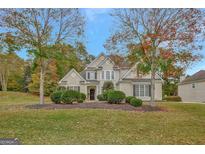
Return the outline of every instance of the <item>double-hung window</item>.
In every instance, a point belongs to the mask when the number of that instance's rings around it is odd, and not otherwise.
[[[110,71],[106,71],[106,80],[110,80]]]
[[[68,86],[68,88],[66,89],[70,90],[79,91],[80,93],[80,86]]]
[[[61,81],[61,85],[67,85],[67,81]]]
[[[102,71],[102,80],[114,80],[114,71],[112,70],[104,70],[106,71]]]
[[[151,95],[151,85],[149,84],[137,84],[133,85],[133,95],[139,97],[150,97]]]
[[[89,80],[93,80],[97,79],[97,72],[93,71],[90,71],[86,72],[86,79]]]

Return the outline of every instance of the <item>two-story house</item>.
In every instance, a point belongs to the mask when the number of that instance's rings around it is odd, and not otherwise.
[[[151,81],[151,74],[143,75],[139,75],[136,68],[137,64],[131,67],[124,65],[119,66],[114,63],[110,58],[109,56],[104,56],[106,55],[101,54],[88,65],[86,67],[83,71],[79,73],[74,69],[70,70],[59,82],[59,86],[63,86],[67,89],[77,90],[87,95],[87,100],[97,100],[97,95],[102,93],[102,89],[104,82],[108,81],[112,81],[114,85],[114,89],[122,91],[127,95],[125,96],[135,96],[142,99],[143,100],[150,100],[151,93],[151,89],[150,85]],[[161,76],[156,75],[155,80],[156,78],[155,85],[155,100],[162,100],[162,81],[160,77]]]

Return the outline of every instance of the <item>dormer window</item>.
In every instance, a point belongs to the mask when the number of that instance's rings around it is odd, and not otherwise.
[[[97,79],[97,72],[93,71],[90,71],[86,72],[86,79],[89,80],[93,80]]]

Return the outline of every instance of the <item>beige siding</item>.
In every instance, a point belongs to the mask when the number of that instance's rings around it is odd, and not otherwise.
[[[80,86],[80,91],[86,94],[87,92],[86,86],[85,85],[81,85],[80,82],[81,81],[83,80],[78,76],[80,75],[76,74],[73,70],[71,73],[71,74],[65,76],[63,80],[61,81],[67,81],[67,84],[66,85],[62,85],[66,87],[69,86]]]
[[[101,56],[97,58],[88,65],[88,67],[96,67],[99,63],[105,59],[105,56],[101,55]]]
[[[98,89],[98,94],[101,94],[102,93],[102,88],[105,81],[112,81],[113,82],[114,86],[116,86],[117,81],[119,81],[119,70],[114,70],[114,80],[102,80],[102,71],[106,71],[106,70],[113,70],[113,64],[109,60],[106,60],[105,63],[102,65],[102,70],[99,70],[97,71],[97,80],[101,82],[99,82],[99,87],[98,88],[100,88]],[[117,87],[115,87],[117,89]]]
[[[178,94],[182,99],[182,101],[187,102],[205,102],[205,82],[195,82],[197,83],[193,83],[195,84],[195,88],[192,88],[192,83],[188,84],[180,85],[178,87]]]
[[[72,72],[71,75],[67,76],[63,79],[63,81],[67,81],[67,85],[80,85],[80,82],[81,80],[76,73]]]
[[[124,75],[130,70],[128,69],[121,69],[119,72],[119,76],[120,78]]]
[[[156,82],[155,85],[155,100],[162,100],[162,83],[160,82]]]
[[[133,96],[133,83],[129,82],[131,83],[126,82],[128,83],[120,83],[119,86],[119,90],[123,91],[126,95],[127,96]],[[155,100],[162,100],[162,83],[160,82],[156,82],[155,85]],[[141,97],[142,100],[148,100],[146,101],[150,100],[150,97]],[[147,84],[146,82],[144,83],[140,82],[140,84]]]
[[[126,95],[127,96],[133,96],[133,87],[131,83],[120,83],[119,86],[119,90],[123,91]]]

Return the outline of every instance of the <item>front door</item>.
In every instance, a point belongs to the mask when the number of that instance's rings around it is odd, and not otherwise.
[[[95,89],[90,89],[90,100],[95,100]]]

